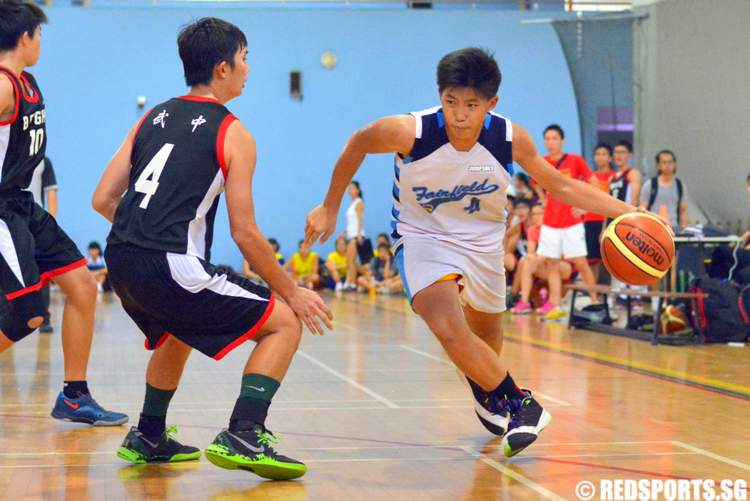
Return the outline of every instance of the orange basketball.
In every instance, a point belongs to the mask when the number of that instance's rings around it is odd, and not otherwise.
[[[624,283],[632,285],[648,285],[657,282],[671,267],[675,253],[675,246],[671,232],[663,222],[653,215],[642,213],[628,213],[613,220],[606,229],[601,242],[601,254],[603,263],[611,275]]]

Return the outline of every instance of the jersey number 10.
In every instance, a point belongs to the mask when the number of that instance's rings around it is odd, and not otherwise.
[[[29,153],[31,157],[35,156],[40,150],[44,141],[44,129],[30,129],[29,132],[31,137]]]
[[[139,206],[142,210],[147,208],[151,198],[156,192],[159,186],[159,179],[167,161],[174,147],[174,144],[166,143],[148,163],[136,181],[134,187],[136,191],[145,195]]]

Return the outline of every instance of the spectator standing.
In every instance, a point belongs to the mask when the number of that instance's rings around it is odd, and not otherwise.
[[[589,265],[591,266],[595,281],[598,281],[600,269],[601,256],[600,249],[600,237],[602,232],[605,219],[603,216],[589,212],[586,212],[583,218],[586,236],[587,254]],[[594,150],[594,161],[596,169],[593,173],[590,182],[603,191],[609,192],[609,187],[610,181],[615,174],[612,168],[612,148],[609,144],[603,143],[599,143]]]
[[[348,186],[347,191],[352,201],[346,212],[346,229],[345,234],[347,241],[347,270],[345,286],[345,290],[356,290],[357,274],[358,276],[357,258],[361,266],[367,266],[373,257],[372,243],[365,237],[364,226],[364,214],[365,206],[363,198],[363,194],[360,185],[357,181],[353,180]]]
[[[565,313],[560,307],[562,295],[562,280],[560,266],[563,258],[574,264],[585,284],[591,286],[595,285],[594,277],[587,261],[587,251],[584,226],[581,212],[558,200],[552,194],[547,194],[544,214],[537,251],[538,255],[549,261],[547,266],[549,289],[549,298],[537,311],[544,315],[544,320],[554,320],[564,317]],[[563,152],[564,142],[564,131],[558,124],[551,124],[544,130],[544,144],[548,153],[544,158],[564,176],[589,181],[592,175],[592,171],[581,156]],[[597,302],[596,294],[591,293],[592,301]]]
[[[653,212],[657,213],[665,219],[668,219],[675,231],[688,226],[687,200],[687,187],[676,175],[676,156],[672,151],[665,149],[658,152],[655,158],[658,175],[644,182],[640,195],[640,205]]]

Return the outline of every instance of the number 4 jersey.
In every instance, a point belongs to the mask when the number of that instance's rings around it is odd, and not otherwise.
[[[0,192],[25,189],[29,185],[35,169],[45,157],[46,139],[45,128],[46,116],[45,107],[41,93],[33,76],[27,72],[23,72],[19,75],[4,66],[0,66],[0,73],[8,78],[13,86],[15,102],[11,117],[6,120],[0,122]]]
[[[223,190],[227,168],[224,161],[224,139],[228,128],[236,118],[228,109],[213,99],[189,96],[172,99],[156,106],[143,117],[136,128],[131,158],[131,168],[128,190],[119,204],[107,244],[128,244],[147,249],[190,255],[209,262],[214,220],[220,195]]]

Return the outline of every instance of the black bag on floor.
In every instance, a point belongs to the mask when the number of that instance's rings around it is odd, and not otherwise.
[[[738,289],[734,284],[711,278],[700,278],[693,281],[691,291],[700,294],[708,294],[706,298],[700,297],[695,300],[695,311],[697,312],[701,334],[705,336],[705,343],[745,342],[750,332],[750,320]]]
[[[606,304],[591,304],[579,310],[579,309],[574,310],[571,320],[571,326],[578,328],[584,327],[588,324],[593,323],[611,325],[613,322],[609,314],[608,309]]]

